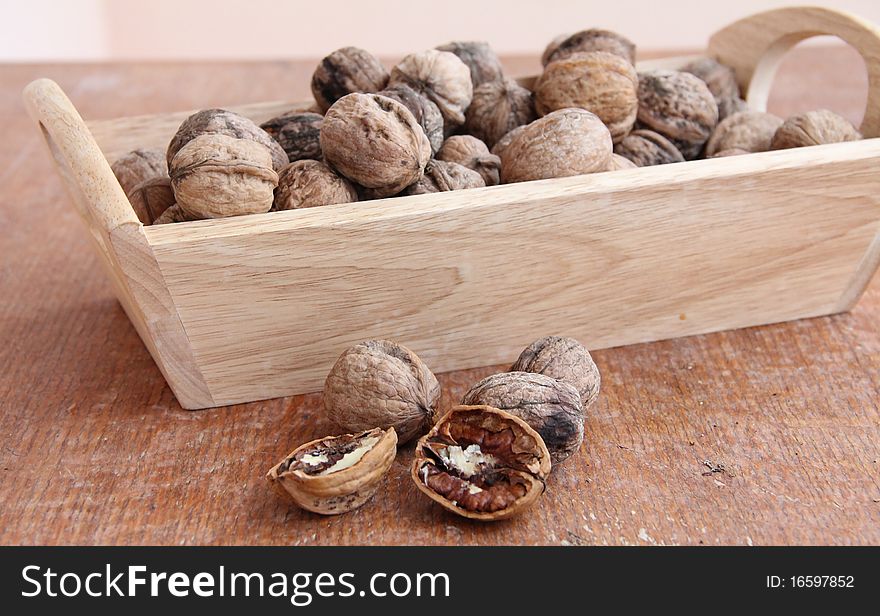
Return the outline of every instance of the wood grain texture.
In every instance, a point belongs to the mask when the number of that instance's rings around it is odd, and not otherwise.
[[[558,468],[537,508],[522,518],[489,526],[466,522],[444,512],[420,495],[407,478],[411,448],[399,452],[382,495],[354,514],[328,519],[302,512],[278,497],[266,484],[263,473],[297,445],[335,431],[322,415],[320,395],[307,395],[193,413],[181,409],[115,298],[112,288],[20,102],[20,89],[33,78],[49,75],[61,84],[87,118],[113,117],[263,100],[295,99],[308,96],[309,63],[264,63],[0,66],[0,114],[6,134],[0,145],[0,284],[0,367],[0,543],[296,544],[765,544],[798,543],[875,544],[880,542],[880,288],[877,276],[853,311],[842,315],[600,351],[594,355],[603,376],[603,391],[589,418],[584,450]],[[780,69],[769,107],[783,115],[824,105],[858,122],[864,107],[865,77],[859,58],[849,50],[797,49]],[[489,367],[440,375],[444,407],[456,402],[472,383],[500,368]],[[512,74],[534,73],[538,58],[507,62]]]

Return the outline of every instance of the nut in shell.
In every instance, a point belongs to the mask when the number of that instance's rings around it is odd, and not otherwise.
[[[466,112],[466,131],[484,142],[490,149],[504,136],[517,127],[525,125],[535,120],[537,116],[532,92],[510,79],[485,83],[475,88],[472,101]]]
[[[539,499],[545,488],[545,480],[551,469],[550,454],[540,436],[522,420],[504,411],[486,406],[457,406],[439,419],[430,432],[420,439],[416,447],[411,476],[419,490],[448,510],[464,517],[482,521],[491,521],[509,518],[531,506]]]
[[[684,162],[684,157],[674,144],[658,133],[648,130],[634,130],[615,146],[614,152],[632,162],[637,166],[641,167],[680,162]]]
[[[322,162],[314,160],[301,160],[289,164],[280,171],[278,186],[275,192],[274,206],[277,211],[306,208],[358,201],[358,196],[354,186],[346,179]]]
[[[390,87],[400,84],[407,85],[426,97],[437,105],[444,119],[445,130],[447,133],[464,123],[466,111],[472,100],[473,92],[470,70],[456,55],[450,52],[432,49],[406,56],[401,62],[392,69],[389,83]]]
[[[614,153],[612,156],[606,171],[617,171],[627,169],[637,168],[637,165],[628,159],[618,154]]]
[[[503,79],[503,70],[500,60],[487,42],[481,41],[455,41],[435,48],[439,50],[453,53],[469,68],[473,87],[476,88],[484,83],[493,82]]]
[[[179,205],[174,204],[169,207],[159,216],[152,222],[152,225],[159,225],[197,220],[189,216],[181,209]]]
[[[555,61],[566,58],[578,53],[600,51],[614,54],[619,56],[631,64],[635,63],[636,47],[634,43],[622,35],[608,30],[598,29],[588,29],[573,34],[558,42],[551,50],[549,45],[544,53],[543,64],[546,66]]]
[[[579,393],[584,411],[593,404],[599,395],[601,380],[599,371],[588,350],[578,341],[569,337],[547,336],[535,341],[526,348],[510,368],[511,372],[519,371],[542,374],[569,384],[575,387]]]
[[[324,116],[318,113],[293,111],[271,119],[259,126],[279,143],[284,150],[290,163],[300,160],[320,160],[322,156],[320,145],[320,131]]]
[[[392,464],[396,454],[397,436],[393,429],[383,430],[377,428],[356,434],[351,434],[314,440],[299,447],[268,472],[267,478],[274,486],[290,496],[300,507],[319,514],[332,515],[344,513],[360,507],[372,497],[379,487],[384,476]]]
[[[772,139],[770,148],[775,150],[860,140],[862,136],[848,120],[837,114],[828,110],[818,110],[795,115],[788,118],[779,126]]]
[[[745,110],[739,108],[740,102],[744,103],[740,97],[740,91],[735,72],[732,68],[719,62],[713,58],[703,57],[692,61],[685,65],[682,70],[698,77],[705,82],[715,99],[719,109],[719,121],[738,111]]]
[[[772,114],[754,111],[745,111],[729,116],[719,123],[706,145],[706,156],[711,157],[723,150],[739,149],[748,152],[761,152],[769,150],[772,139],[776,131],[782,123],[782,119]]]
[[[175,199],[170,178],[166,177],[155,177],[142,182],[133,189],[128,195],[129,200],[135,213],[144,225],[150,225],[170,207],[175,204]]]
[[[432,154],[437,152],[441,146],[444,138],[444,121],[438,107],[430,100],[404,84],[400,84],[383,90],[379,94],[400,102],[410,111],[427,136],[431,146]]]
[[[137,149],[122,156],[112,164],[111,169],[127,196],[135,187],[148,180],[168,176],[168,169],[164,154],[161,150],[151,149]]]
[[[477,172],[482,178],[486,186],[497,185],[500,181],[500,172],[501,162],[499,157],[490,153],[485,143],[475,137],[468,135],[454,135],[447,139],[437,154],[437,160],[457,163],[469,169]]]
[[[337,100],[351,93],[374,93],[380,91],[387,85],[389,76],[388,72],[377,58],[367,51],[356,47],[349,46],[337,50],[322,59],[313,74],[311,82],[311,89],[317,104],[322,112],[326,112]]]
[[[416,182],[405,189],[400,195],[404,196],[444,192],[464,189],[484,187],[485,183],[479,173],[462,165],[457,163],[438,160],[432,160],[427,164],[424,175]]]

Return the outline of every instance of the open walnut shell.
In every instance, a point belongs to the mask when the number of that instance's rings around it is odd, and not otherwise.
[[[419,489],[446,509],[467,518],[484,521],[506,519],[533,505],[544,491],[545,480],[551,469],[550,455],[541,437],[522,420],[504,411],[487,406],[457,406],[440,418],[430,432],[420,439],[416,447],[411,476]]]
[[[289,494],[300,507],[313,512],[328,515],[341,514],[360,507],[375,493],[396,455],[397,436],[393,428],[386,430],[378,428],[356,434],[351,434],[314,440],[299,447],[268,472],[267,479],[276,487]]]

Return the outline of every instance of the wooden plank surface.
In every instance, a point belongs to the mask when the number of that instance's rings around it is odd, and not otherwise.
[[[401,450],[380,496],[352,515],[322,518],[291,507],[264,484],[263,473],[296,445],[334,431],[321,412],[320,395],[309,395],[193,413],[181,410],[118,303],[18,96],[23,85],[40,75],[56,78],[87,118],[105,118],[229,104],[304,97],[311,68],[306,63],[269,63],[0,66],[0,114],[6,134],[0,145],[0,513],[0,543],[293,544],[382,543],[469,544],[676,544],[879,543],[880,531],[880,286],[876,278],[850,314],[600,351],[594,355],[603,375],[603,392],[587,423],[588,445],[554,472],[540,506],[518,519],[488,526],[449,516],[420,495],[406,476],[412,448]],[[769,106],[781,114],[825,105],[859,121],[865,86],[861,63],[850,51],[808,49],[795,52],[783,67]],[[456,402],[471,383],[497,369],[490,367],[441,375],[444,406]],[[508,63],[513,74],[534,73],[538,61],[514,59]]]

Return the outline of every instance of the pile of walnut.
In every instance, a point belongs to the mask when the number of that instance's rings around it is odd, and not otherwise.
[[[456,42],[407,56],[389,71],[369,52],[353,47],[341,48],[321,60],[310,82],[316,105],[313,110],[289,112],[258,125],[241,115],[218,109],[200,111],[184,121],[165,152],[137,149],[113,164],[113,169],[143,224],[156,224],[312,207],[403,195],[414,195],[584,174],[795,147],[855,140],[862,137],[849,121],[827,110],[814,111],[783,119],[746,108],[733,70],[710,59],[696,60],[680,70],[635,70],[635,45],[620,34],[592,28],[553,40],[541,57],[545,68],[531,91],[504,76],[499,59],[485,42]]]
[[[437,409],[441,389],[436,378],[415,353],[400,344],[384,340],[366,341],[344,351],[326,379],[323,395],[327,416],[348,434],[323,438],[301,445],[268,472],[268,481],[306,510],[324,514],[341,514],[363,505],[378,490],[395,457],[398,445],[418,438],[410,474],[419,490],[448,510],[468,518],[487,521],[509,518],[535,503],[542,494],[551,468],[578,451],[583,443],[586,412],[599,396],[600,374],[587,349],[571,338],[549,336],[533,342],[507,371],[483,379],[466,393],[461,404],[442,414]]]

